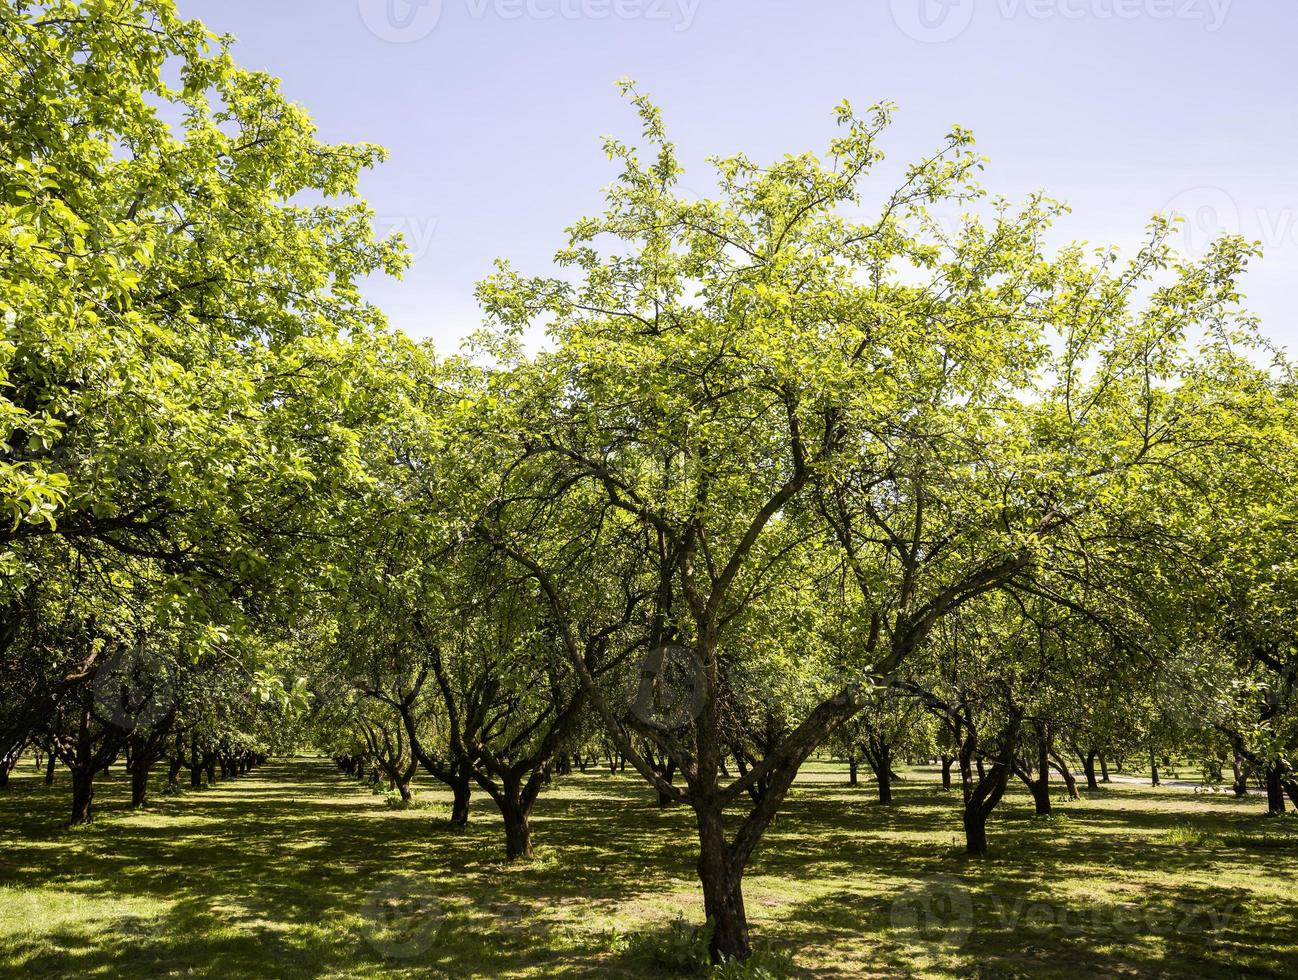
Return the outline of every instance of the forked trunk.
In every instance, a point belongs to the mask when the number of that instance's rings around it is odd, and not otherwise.
[[[1247,775],[1244,766],[1243,761],[1239,755],[1235,755],[1233,761],[1233,783],[1232,787],[1234,794],[1238,797],[1244,797],[1247,793]]]
[[[1066,764],[1065,760],[1056,754],[1052,754],[1052,763],[1063,779],[1070,799],[1077,800],[1080,798],[1075,777],[1072,772],[1070,767]]]

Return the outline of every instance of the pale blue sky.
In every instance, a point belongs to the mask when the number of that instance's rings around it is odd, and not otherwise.
[[[991,191],[1015,197],[1040,187],[1074,205],[1066,236],[1093,242],[1134,243],[1152,212],[1174,207],[1191,214],[1185,244],[1197,250],[1217,226],[1263,240],[1268,254],[1245,281],[1250,303],[1273,338],[1298,349],[1298,171],[1297,3],[1281,0],[414,0],[178,0],[181,11],[239,39],[238,60],[281,76],[289,96],[309,107],[325,139],[377,141],[391,149],[391,161],[366,179],[365,192],[387,226],[404,230],[417,260],[403,282],[373,282],[368,290],[397,326],[449,348],[478,324],[472,286],[503,255],[526,271],[543,271],[572,219],[600,208],[599,190],[614,175],[598,144],[601,134],[636,135],[636,120],[616,93],[615,80],[630,75],[660,103],[686,164],[741,149],[761,159],[823,146],[833,130],[831,108],[844,97],[861,107],[886,98],[900,104],[898,122],[886,145],[892,164],[902,164],[935,145],[953,122],[970,127],[992,162],[984,180]]]

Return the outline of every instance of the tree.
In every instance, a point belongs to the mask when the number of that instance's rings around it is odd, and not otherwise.
[[[926,206],[964,203],[978,197],[970,135],[957,128],[938,152],[912,168],[872,222],[849,220],[891,111],[883,106],[863,120],[842,106],[828,165],[805,153],[764,168],[741,156],[716,161],[718,198],[686,204],[672,193],[680,170],[656,108],[633,92],[654,157],[648,165],[620,141],[605,146],[623,168],[603,216],[578,222],[557,258],[568,278],[526,279],[504,265],[479,293],[502,333],[495,347],[515,364],[467,427],[486,430],[481,449],[502,477],[473,487],[474,532],[531,575],[550,603],[574,669],[627,760],[661,793],[695,808],[700,838],[700,871],[716,959],[744,957],[749,949],[741,888],[743,869],[807,755],[860,709],[862,688],[848,685],[815,704],[739,779],[719,781],[725,744],[719,696],[734,653],[733,630],[808,549],[836,545],[858,588],[862,630],[851,662],[861,674],[880,680],[898,671],[944,616],[1024,575],[1106,492],[1158,448],[1166,436],[1155,429],[1127,431],[1172,375],[1186,330],[1207,318],[1227,316],[1248,247],[1227,240],[1200,266],[1180,266],[1143,310],[1132,309],[1144,282],[1169,265],[1165,222],[1154,223],[1150,242],[1120,275],[1109,252],[1091,265],[1080,248],[1047,259],[1041,239],[1060,207],[1036,197],[1019,213],[997,202],[990,226],[969,217],[955,234],[944,233]],[[579,537],[640,561],[647,592],[639,644],[687,644],[700,662],[701,709],[680,738],[641,729],[606,699],[584,661],[580,637],[597,628],[568,579],[587,557],[568,543]],[[675,760],[686,785],[670,786],[635,747],[631,732],[647,735]],[[525,328],[545,326],[552,348],[523,364],[515,339]],[[731,834],[723,830],[723,813],[760,784],[762,791]],[[606,541],[600,528],[635,530]]]
[[[273,78],[237,67],[224,40],[178,17],[170,0],[33,3],[5,0],[0,6],[0,308],[6,326],[0,356],[4,439],[0,447],[0,616],[0,656],[22,683],[4,689],[0,746],[7,748],[59,716],[67,719],[62,745],[89,764],[95,739],[89,693],[101,657],[135,641],[117,630],[144,606],[165,606],[196,629],[239,629],[246,620],[288,617],[326,562],[335,502],[363,485],[352,426],[373,406],[364,382],[382,353],[382,315],[358,296],[357,281],[375,271],[399,272],[404,261],[399,240],[375,241],[368,207],[328,199],[354,197],[360,173],[383,157],[376,146],[322,144],[304,111],[284,98]],[[41,636],[63,635],[54,659]],[[300,203],[312,193],[326,196],[321,204]]]

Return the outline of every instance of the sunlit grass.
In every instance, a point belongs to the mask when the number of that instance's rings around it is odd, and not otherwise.
[[[475,797],[471,827],[457,832],[446,823],[447,798],[431,784],[418,785],[418,806],[399,807],[342,776],[325,760],[274,761],[255,773],[210,789],[156,797],[148,811],[130,813],[126,781],[118,772],[100,784],[95,826],[66,830],[67,785],[45,788],[28,762],[0,798],[0,974],[16,976],[511,976],[661,976],[704,916],[696,882],[693,825],[688,809],[660,810],[639,781],[606,773],[563,777],[543,796],[534,820],[537,860],[515,867],[504,863],[500,830],[488,799]],[[1014,791],[993,817],[990,859],[974,862],[963,857],[957,794],[941,792],[931,771],[908,771],[892,807],[873,803],[869,785],[850,789],[838,768],[815,763],[796,789],[751,866],[745,890],[749,919],[771,965],[790,957],[799,976],[1298,976],[1298,820],[1264,818],[1260,801],[1121,785],[1057,807],[1065,819],[1037,820],[1027,796]]]

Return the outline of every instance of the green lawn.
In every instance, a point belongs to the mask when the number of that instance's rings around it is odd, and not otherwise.
[[[683,810],[659,810],[637,780],[603,774],[565,777],[542,798],[534,823],[537,859],[526,866],[504,866],[499,828],[486,798],[475,798],[472,827],[457,834],[446,825],[442,794],[421,784],[422,808],[401,810],[341,775],[324,759],[275,760],[253,774],[206,790],[161,797],[144,813],[128,812],[128,786],[120,772],[100,783],[97,823],[81,830],[66,830],[67,782],[46,789],[28,760],[0,796],[0,973],[6,976],[356,977],[361,976],[644,976],[662,972],[663,933],[678,914],[700,921],[690,814]],[[799,976],[1298,976],[1298,819],[1265,819],[1261,802],[1121,785],[1058,808],[1059,818],[1037,821],[1025,795],[1015,792],[992,818],[993,857],[980,863],[963,858],[956,796],[941,792],[929,771],[909,771],[892,807],[873,805],[869,786],[850,789],[838,770],[813,764],[803,778],[746,877],[747,904],[755,936],[772,956],[789,955]]]

